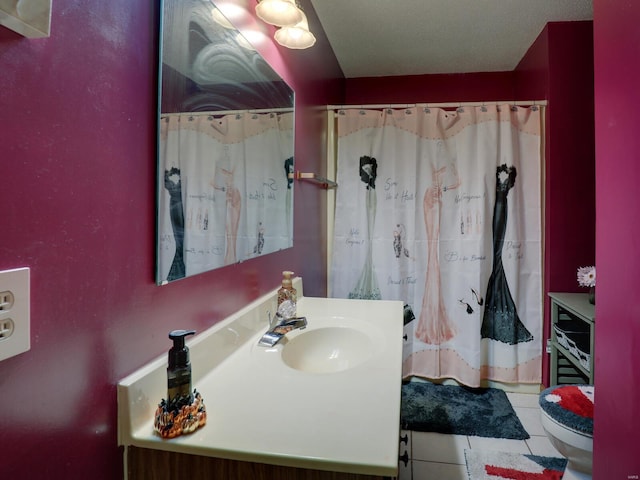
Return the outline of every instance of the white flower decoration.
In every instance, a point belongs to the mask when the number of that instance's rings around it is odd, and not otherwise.
[[[585,287],[596,287],[596,271],[595,266],[589,266],[587,267],[582,267],[578,268],[577,273],[577,280],[580,286]]]

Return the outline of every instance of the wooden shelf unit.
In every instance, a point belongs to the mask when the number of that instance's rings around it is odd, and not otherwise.
[[[551,359],[550,365],[551,371],[550,385],[577,383],[594,384],[595,306],[589,303],[587,293],[548,293],[551,300],[551,335],[550,339]],[[555,326],[563,325],[563,331],[569,327],[575,328],[578,332],[566,334],[564,339],[560,338]],[[588,346],[588,352],[574,347],[571,342],[578,339],[582,339],[582,346]],[[567,336],[570,341],[567,347]]]

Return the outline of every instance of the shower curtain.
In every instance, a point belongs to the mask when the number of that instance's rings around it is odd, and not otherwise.
[[[418,376],[433,379],[451,378],[470,386],[480,386],[482,379],[513,383],[541,383],[542,328],[541,213],[541,107],[526,108],[504,105],[465,107],[452,112],[440,108],[370,109],[346,109],[337,111],[337,189],[330,292],[333,297],[401,300],[406,303],[403,377]]]
[[[222,115],[187,113],[166,114],[161,117],[159,156],[160,183],[159,188],[158,261],[159,279],[171,281],[291,246],[292,220],[291,216],[292,188],[287,176],[293,161],[293,151],[286,151],[291,142],[282,140],[293,135],[293,113],[255,113],[242,112]]]

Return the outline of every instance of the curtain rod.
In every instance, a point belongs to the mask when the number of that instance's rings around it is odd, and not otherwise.
[[[283,107],[285,108],[262,109],[228,110],[212,111],[204,112],[206,111],[186,112],[164,112],[160,114],[160,117],[163,118],[170,115],[193,116],[217,116],[233,114],[254,113],[258,114],[265,113],[282,113],[293,112],[293,108]]]
[[[484,106],[508,104],[508,105],[521,106],[547,106],[547,100],[512,101],[496,101],[474,102],[456,102],[434,103],[397,104],[381,104],[359,105],[327,105],[327,110],[363,109],[401,108],[421,107],[428,108],[452,108],[470,106],[479,107]]]

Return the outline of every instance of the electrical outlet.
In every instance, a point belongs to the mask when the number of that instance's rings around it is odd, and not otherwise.
[[[30,287],[29,283],[30,275],[30,269],[25,267],[17,269],[0,271],[0,361],[30,350]]]
[[[14,302],[14,297],[12,292],[10,291],[2,291],[4,292],[0,292],[0,313],[6,311],[10,310],[13,306]]]
[[[9,318],[0,322],[0,340],[10,337],[13,333],[14,329],[14,324],[13,319]]]

